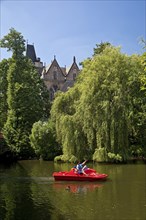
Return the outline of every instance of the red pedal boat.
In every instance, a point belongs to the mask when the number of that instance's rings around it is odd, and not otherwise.
[[[79,174],[75,172],[74,168],[72,168],[69,172],[65,171],[55,172],[53,174],[54,179],[57,181],[91,181],[106,180],[108,176],[107,174],[104,174],[96,173],[97,172],[93,169],[87,168],[84,172],[86,173],[84,174]]]

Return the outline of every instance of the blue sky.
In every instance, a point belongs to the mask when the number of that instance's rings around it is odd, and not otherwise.
[[[42,62],[45,62],[47,66],[53,59],[55,54],[60,66],[70,66],[73,60],[73,56],[76,56],[77,64],[88,57],[91,57],[93,53],[93,49],[98,43],[107,41],[116,46],[122,46],[122,52],[130,55],[135,53],[139,54],[143,52],[142,47],[139,42],[141,37],[146,38],[146,0],[131,0],[101,1],[97,0],[91,1],[84,0],[82,1],[74,0],[46,1],[40,0],[26,1],[0,0],[0,36],[1,38],[8,33],[10,28],[12,27],[22,34],[29,44],[34,43],[37,57],[40,57]],[[5,49],[1,49],[1,59],[6,58],[11,55]]]

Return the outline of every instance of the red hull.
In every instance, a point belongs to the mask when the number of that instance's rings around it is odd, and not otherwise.
[[[72,170],[68,172],[55,172],[54,171],[53,176],[56,181],[91,181],[106,180],[106,179],[108,176],[107,174],[103,174],[95,173],[97,172],[91,169],[89,169],[86,171],[87,175],[83,174],[78,174],[76,173]]]

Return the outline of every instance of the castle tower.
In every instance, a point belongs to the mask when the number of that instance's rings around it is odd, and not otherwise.
[[[43,64],[40,59],[41,58],[37,58],[36,55],[36,54],[35,50],[34,45],[27,44],[26,51],[26,56],[30,59],[31,59],[39,74],[41,75],[41,73],[43,69]]]
[[[26,51],[26,56],[31,59],[33,63],[35,63],[37,59],[36,56],[34,45],[27,44]]]

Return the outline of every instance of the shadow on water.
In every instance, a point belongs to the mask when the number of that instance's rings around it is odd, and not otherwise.
[[[48,182],[53,182],[53,178],[51,177],[31,177],[23,166],[19,163],[15,164],[12,164],[14,165],[8,167],[0,166],[0,220],[13,220],[36,219],[34,220],[41,219],[51,219],[51,211],[49,210],[53,210],[53,206],[51,204],[48,197],[47,196],[47,201],[46,203],[45,198],[44,196],[44,200],[39,201],[39,198],[37,201],[38,195],[39,190],[40,192],[39,185],[40,184],[48,184]],[[42,206],[43,208],[43,214],[42,211]],[[43,215],[44,212],[44,217]]]

